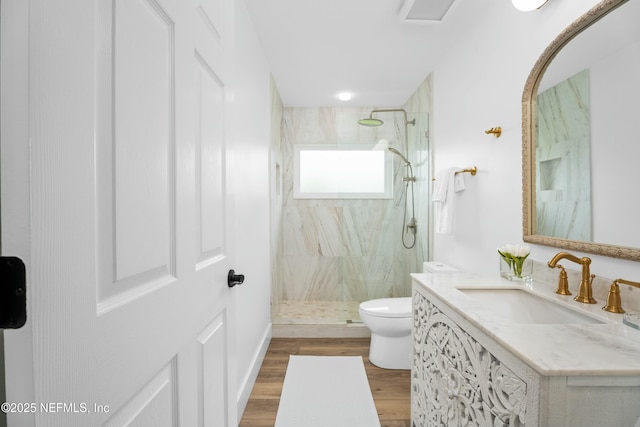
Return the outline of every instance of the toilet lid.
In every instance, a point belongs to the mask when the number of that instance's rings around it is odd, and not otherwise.
[[[371,300],[361,303],[359,307],[361,311],[371,316],[388,317],[410,317],[412,309],[411,304],[411,297],[403,297],[399,298],[388,298]]]

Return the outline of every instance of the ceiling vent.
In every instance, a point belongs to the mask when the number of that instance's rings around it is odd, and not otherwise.
[[[401,19],[408,22],[440,22],[450,8],[454,1],[455,0],[405,0],[399,12]]]

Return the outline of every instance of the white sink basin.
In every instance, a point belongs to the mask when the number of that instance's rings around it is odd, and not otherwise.
[[[498,289],[494,288],[488,289],[471,288],[458,289],[471,297],[477,306],[494,312],[499,316],[515,323],[534,324],[601,324],[606,322],[541,297],[522,289]]]

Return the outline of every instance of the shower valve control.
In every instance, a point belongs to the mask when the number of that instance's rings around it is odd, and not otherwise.
[[[234,270],[232,268],[228,273],[228,278],[227,283],[229,288],[242,284],[244,281],[244,275],[240,274],[236,274]]]

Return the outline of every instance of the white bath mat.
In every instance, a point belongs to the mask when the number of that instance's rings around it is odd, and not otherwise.
[[[300,356],[290,355],[276,420],[275,427],[381,427],[367,378],[362,357],[358,356]]]

